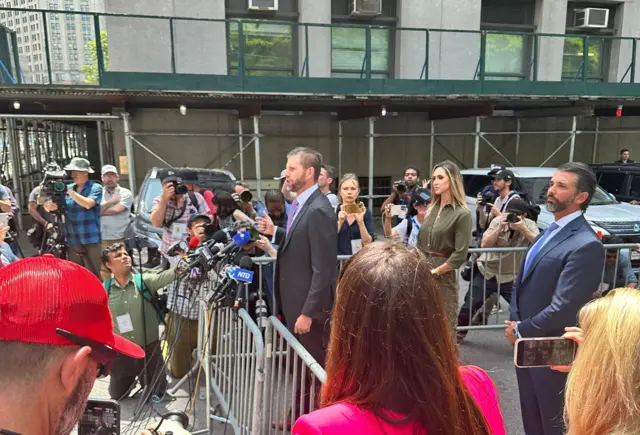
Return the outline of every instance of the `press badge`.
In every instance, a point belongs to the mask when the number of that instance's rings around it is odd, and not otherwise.
[[[116,317],[117,322],[120,335],[121,334],[127,333],[133,331],[133,327],[131,318],[129,314],[129,313]]]
[[[182,240],[186,232],[187,225],[185,224],[175,224],[171,226],[173,229],[172,236],[174,239],[178,239]]]
[[[361,239],[352,239],[351,241],[352,255],[354,255],[359,252],[362,248],[363,247]]]

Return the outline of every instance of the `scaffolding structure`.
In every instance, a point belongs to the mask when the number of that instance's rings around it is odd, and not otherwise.
[[[261,152],[260,115],[251,116],[252,132],[246,134],[243,125],[243,119],[237,117],[237,133],[140,132],[132,131],[130,114],[124,112],[121,116],[109,115],[84,116],[52,115],[28,115],[0,114],[0,139],[5,145],[0,163],[5,170],[4,175],[10,175],[21,205],[25,204],[29,191],[41,181],[42,167],[52,159],[64,160],[79,155],[88,157],[86,134],[82,126],[65,125],[64,121],[93,121],[97,123],[101,165],[114,162],[112,121],[122,119],[129,176],[129,180],[136,180],[135,148],[139,147],[153,156],[166,167],[180,167],[182,162],[171,162],[160,155],[144,142],[144,137],[160,136],[177,137],[222,137],[235,138],[239,151],[221,168],[226,170],[237,158],[239,162],[239,178],[244,181],[246,177],[245,154],[250,146],[254,148],[257,197],[262,197],[263,189]],[[566,138],[538,166],[543,166],[564,147],[569,146],[569,160],[573,162],[577,135],[593,135],[591,161],[595,164],[600,134],[640,134],[640,129],[600,129],[600,118],[595,117],[595,130],[578,130],[577,125],[578,116],[571,116],[572,126],[570,130],[554,130],[522,131],[520,118],[516,118],[516,131],[482,131],[483,117],[475,117],[475,130],[464,132],[437,132],[435,120],[425,121],[429,128],[425,133],[408,133],[388,134],[376,132],[375,128],[378,117],[366,117],[368,128],[366,135],[368,143],[368,179],[367,194],[360,197],[367,199],[369,209],[373,210],[373,200],[387,195],[374,195],[375,150],[377,138],[428,138],[428,164],[430,168],[435,164],[434,157],[436,145],[447,148],[438,141],[438,137],[454,137],[467,136],[474,137],[473,150],[473,167],[478,168],[481,145],[487,146],[510,166],[517,166],[522,135],[532,135],[567,134]],[[501,136],[510,135],[515,137],[515,158],[512,162],[490,139],[491,136]],[[344,121],[337,120],[338,176],[342,176],[345,171],[343,160],[344,146]],[[130,182],[130,188],[135,198],[137,194],[137,182]],[[458,158],[447,150],[452,159],[457,161],[462,168],[466,167]]]

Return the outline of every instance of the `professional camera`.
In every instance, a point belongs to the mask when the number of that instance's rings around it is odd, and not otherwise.
[[[485,205],[488,204],[493,204],[497,196],[495,191],[493,190],[488,190],[482,194],[482,200]]]
[[[401,194],[406,193],[408,189],[407,183],[403,180],[398,180],[400,181],[395,182],[397,192]]]
[[[66,204],[65,200],[67,193],[67,184],[71,184],[72,180],[68,179],[66,171],[62,170],[56,162],[51,162],[44,168],[44,177],[41,183],[41,195],[48,200],[54,202],[58,208],[57,213],[63,213]]]
[[[247,190],[241,193],[240,193],[239,197],[241,201],[245,203],[249,203],[251,202],[253,197],[252,196],[251,192]]]
[[[519,217],[514,213],[509,213],[506,215],[506,219],[507,223],[512,224],[514,224],[518,222],[519,221]]]
[[[185,185],[180,181],[174,181],[170,183],[173,187],[174,187],[176,196],[177,195],[184,195],[188,193],[188,189],[186,185]]]

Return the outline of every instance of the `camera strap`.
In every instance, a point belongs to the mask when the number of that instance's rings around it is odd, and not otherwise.
[[[171,218],[167,221],[166,219],[163,223],[164,227],[168,228],[175,222],[181,218],[185,213],[188,206],[187,202],[185,199],[179,213],[176,217],[175,214],[175,208],[172,212]],[[197,198],[194,192],[190,191],[189,190],[188,195],[190,203],[198,210],[198,205]]]

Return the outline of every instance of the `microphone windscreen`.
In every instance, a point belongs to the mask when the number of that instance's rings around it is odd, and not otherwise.
[[[224,231],[220,230],[215,232],[213,236],[213,241],[214,239],[216,243],[226,243],[229,239],[228,234]]]
[[[253,262],[252,258],[248,255],[244,256],[242,256],[239,261],[239,267],[240,267],[244,269],[251,270],[253,267],[254,262]]]
[[[198,247],[200,244],[200,240],[195,236],[193,236],[189,241],[189,247],[190,249],[194,249]]]
[[[251,239],[250,233],[247,231],[241,231],[243,232],[238,232],[234,237],[233,235],[233,240],[237,246],[243,246],[249,243]]]

